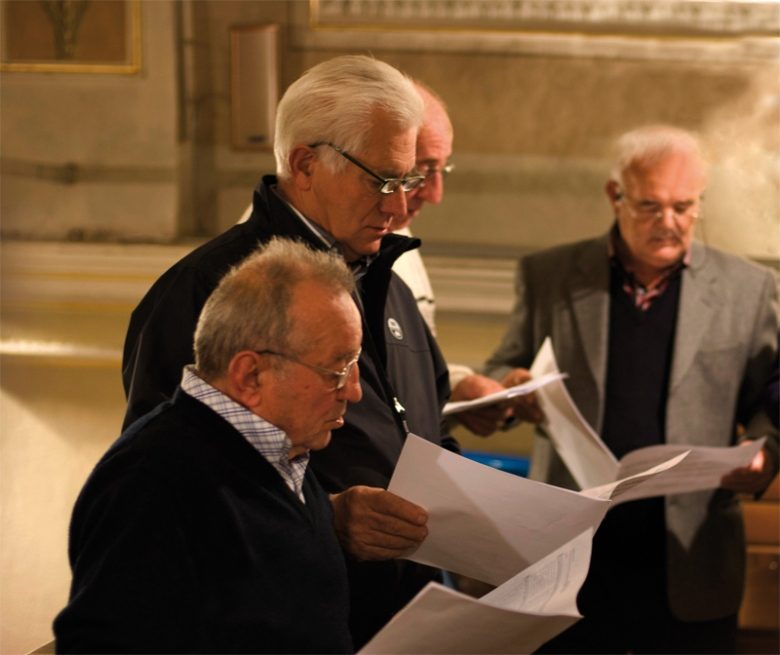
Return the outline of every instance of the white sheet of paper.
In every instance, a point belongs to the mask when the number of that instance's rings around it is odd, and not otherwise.
[[[407,559],[441,568],[495,585],[500,584],[589,528],[597,529],[611,502],[519,477],[475,462],[411,434],[407,438],[388,489],[392,492],[428,510],[428,537]]]
[[[724,474],[736,468],[748,465],[763,444],[764,438],[749,445],[729,447],[713,447],[682,444],[664,444],[646,447],[630,452],[618,461],[601,439],[584,419],[571,398],[562,381],[558,380],[539,389],[537,395],[546,416],[543,428],[550,438],[556,450],[586,495],[611,498],[616,503],[643,498],[704,490],[718,487]],[[531,369],[532,375],[548,375],[559,372],[549,336],[538,352]],[[657,468],[684,453],[689,453],[673,465],[662,469]]]
[[[587,489],[579,492],[588,496],[609,499],[616,503],[641,497],[648,497],[654,493],[648,493],[643,489],[639,493],[645,495],[634,495],[628,498],[629,494],[634,494],[637,487],[646,484],[652,484],[652,478],[677,465],[689,454],[691,450],[687,450],[661,463],[639,472],[628,475],[614,482]]]
[[[446,416],[457,413],[471,410],[495,404],[523,395],[527,395],[544,386],[554,381],[565,378],[567,374],[558,372],[540,376],[530,380],[522,384],[507,388],[501,391],[478,398],[473,400],[449,402],[444,406],[442,414]]]
[[[588,573],[591,555],[594,529],[590,528],[573,539],[528,567],[501,585],[482,597],[481,601],[497,607],[519,611],[569,615],[573,617],[580,617],[576,601],[577,595]]]
[[[530,653],[580,618],[576,605],[576,595],[584,580],[589,566],[593,531],[589,529],[512,578],[479,600],[433,583],[429,584],[376,635],[359,653],[366,655],[381,653],[440,653]]]
[[[558,454],[564,462],[581,489],[599,486],[618,480],[618,463],[615,457],[578,411],[561,379],[538,390],[537,397],[546,417],[542,427],[550,438]],[[530,370],[533,377],[560,373],[554,354],[550,338],[547,337],[538,352]]]
[[[613,496],[613,500],[617,503],[646,497],[686,493],[716,488],[720,486],[720,481],[725,474],[736,468],[748,466],[765,442],[765,437],[745,444],[728,447],[714,447],[675,445],[670,444],[646,447],[626,454],[620,461],[620,475],[630,474],[661,459],[685,450],[688,454],[677,466],[668,469],[649,479],[642,485],[628,489],[618,497]]]

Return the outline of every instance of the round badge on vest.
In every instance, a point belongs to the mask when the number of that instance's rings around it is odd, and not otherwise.
[[[399,323],[393,318],[389,318],[387,321],[387,325],[390,332],[393,337],[398,340],[403,340],[403,331]]]

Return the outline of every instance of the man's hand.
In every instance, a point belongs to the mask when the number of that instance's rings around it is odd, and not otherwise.
[[[487,436],[503,425],[511,415],[511,410],[504,402],[464,412],[457,413],[454,417],[473,433],[482,436]],[[477,399],[496,392],[503,391],[504,387],[499,382],[478,374],[471,374],[462,379],[452,391],[451,401],[463,401]]]
[[[420,544],[428,534],[426,524],[428,516],[424,509],[383,489],[364,486],[354,486],[338,494],[332,494],[330,498],[333,509],[336,534],[343,548],[358,560],[383,560],[401,557]]]
[[[543,421],[545,417],[539,405],[535,393],[517,396],[511,400],[513,416],[521,420],[537,424]],[[508,388],[522,384],[530,380],[532,376],[527,369],[519,368],[515,368],[505,375],[501,382],[504,387]]]
[[[749,466],[738,468],[733,470],[724,476],[721,481],[721,487],[738,493],[755,494],[764,490],[769,484],[773,477],[773,473],[769,458],[763,448],[754,457]],[[743,445],[748,443],[746,440]]]

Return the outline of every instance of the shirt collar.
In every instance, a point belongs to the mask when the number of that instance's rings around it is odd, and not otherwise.
[[[276,185],[270,187],[275,194],[309,230],[329,251],[336,252],[341,255],[336,239],[326,230],[306,217],[293,205],[289,202],[279,193]],[[358,260],[348,263],[356,280],[361,278],[367,271],[372,262],[378,257],[378,254],[361,256]]]
[[[251,411],[205,381],[196,373],[193,365],[184,368],[180,385],[183,391],[208,407],[233,426],[280,474],[291,489],[303,500],[302,483],[310,457],[308,451],[290,460],[289,452],[293,446],[285,432]]]

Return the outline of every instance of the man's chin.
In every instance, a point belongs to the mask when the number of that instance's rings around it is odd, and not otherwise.
[[[314,451],[321,450],[328,446],[331,440],[332,434],[331,430],[327,430],[322,433],[317,435],[311,442],[310,450]]]
[[[373,240],[356,243],[343,243],[341,247],[345,260],[349,263],[359,260],[363,257],[375,255],[379,252],[381,245],[381,240],[384,234]]]
[[[394,220],[391,226],[391,231],[396,232],[410,226],[412,222],[412,219],[420,212],[418,211],[414,212],[410,212],[402,219]]]

